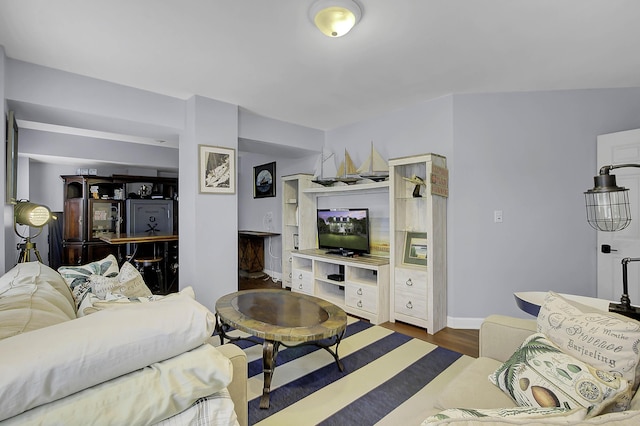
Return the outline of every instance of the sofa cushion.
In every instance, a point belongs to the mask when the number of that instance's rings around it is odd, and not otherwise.
[[[0,278],[0,340],[22,333],[38,329],[70,320],[76,318],[74,300],[65,282],[59,274],[49,267],[38,262],[19,263]]]
[[[564,352],[594,367],[623,377],[629,381],[635,391],[640,383],[640,322],[615,313],[606,312],[568,300],[553,292],[548,292],[537,319],[537,331],[543,333]]]
[[[93,274],[88,277],[91,292],[99,298],[104,299],[108,293],[120,294],[127,297],[144,297],[153,295],[146,285],[142,276],[138,270],[129,262],[125,262],[120,269],[119,273],[115,277]]]
[[[535,333],[524,341],[519,349],[489,377],[490,381],[498,386],[520,406],[561,407],[572,409],[587,408],[587,417],[592,417],[603,412],[622,411],[626,409],[630,398],[630,387],[628,381],[605,371],[596,369],[563,352],[546,338],[543,333]]]
[[[477,409],[455,408],[445,410],[433,416],[428,417],[422,424],[424,426],[433,424],[448,419],[473,419],[489,417],[499,419],[544,419],[553,418],[557,421],[576,421],[583,420],[586,415],[586,409],[576,409],[572,410],[558,407],[510,407],[512,408],[490,409]]]
[[[90,290],[89,276],[94,275],[100,275],[110,277],[114,277],[118,275],[119,269],[117,261],[114,255],[109,255],[101,260],[92,262],[86,265],[72,266],[62,266],[57,269],[62,276],[71,290],[77,307],[79,306],[85,296]]]
[[[204,344],[192,350],[89,388],[52,402],[39,406],[7,420],[2,426],[31,424],[35,425],[50,424],[83,425],[97,424],[130,425],[155,424],[188,408],[198,399],[223,390],[229,385],[233,374],[231,361],[210,345]]]
[[[151,303],[134,304],[115,310],[106,310],[87,316],[8,338],[0,341],[0,419],[7,418],[43,404],[62,398],[79,391],[149,365],[175,356],[203,344],[214,331],[215,319],[210,311],[188,296],[177,295]]]
[[[439,410],[462,407],[485,408],[496,408],[516,407],[515,402],[497,387],[487,380],[488,375],[494,372],[501,364],[499,361],[484,357],[480,357],[474,361],[457,375],[455,379],[448,384],[435,401],[435,408]]]

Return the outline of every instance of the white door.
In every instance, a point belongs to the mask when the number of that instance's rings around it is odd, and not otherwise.
[[[628,189],[632,220],[629,226],[624,230],[615,232],[606,232],[598,231],[597,264],[598,275],[597,284],[597,298],[619,301],[622,294],[622,267],[621,260],[626,257],[635,258],[640,258],[640,168],[622,168],[613,170],[609,173],[616,175],[617,185]],[[599,168],[605,165],[612,165],[630,163],[640,164],[640,129],[597,136],[597,169],[593,171],[595,177],[599,172]],[[628,266],[628,288],[632,305],[640,305],[640,262],[630,262]],[[603,246],[610,246],[611,253],[603,253]],[[593,181],[587,188],[593,187]]]

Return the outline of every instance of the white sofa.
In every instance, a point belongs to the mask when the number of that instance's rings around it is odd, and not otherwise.
[[[452,380],[435,400],[434,404],[423,413],[426,416],[432,416],[445,410],[454,408],[495,409],[516,407],[515,402],[500,389],[488,380],[488,376],[494,372],[501,364],[509,359],[525,339],[537,331],[537,321],[498,315],[493,315],[486,318],[480,329],[480,337],[479,358],[475,359]],[[560,418],[537,419],[482,417],[471,419],[449,419],[441,420],[435,424],[473,425],[502,424],[524,424],[529,425],[546,424],[625,425],[640,425],[640,392],[636,392],[627,411],[600,415],[584,420],[571,420]]]
[[[208,343],[214,328],[214,315],[203,306],[196,302],[188,290],[147,303],[126,303],[77,318],[76,302],[66,282],[59,273],[38,262],[21,263],[0,277],[0,419],[0,424],[170,424],[196,424],[198,417],[208,412],[218,424],[247,424],[247,362],[245,353],[234,345],[225,345],[215,348]]]

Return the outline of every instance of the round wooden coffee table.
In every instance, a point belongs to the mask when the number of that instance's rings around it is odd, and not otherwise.
[[[223,344],[225,338],[231,341],[244,339],[263,344],[263,367],[264,379],[263,394],[260,401],[260,408],[268,408],[271,382],[275,367],[275,362],[280,344],[287,347],[311,344],[325,349],[333,356],[340,371],[345,370],[338,354],[338,347],[346,329],[347,315],[341,308],[323,299],[286,290],[268,289],[255,289],[237,292],[221,297],[216,303],[216,329]],[[245,338],[231,337],[226,334],[231,326],[252,335]],[[250,336],[262,338],[264,342],[257,341]],[[329,342],[321,342],[322,339],[329,339]]]

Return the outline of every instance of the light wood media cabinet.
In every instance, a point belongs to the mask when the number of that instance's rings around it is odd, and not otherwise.
[[[291,290],[315,296],[331,302],[353,315],[367,319],[375,325],[389,320],[389,260],[385,258],[368,256],[348,257],[332,254],[326,254],[326,250],[314,249],[291,252],[292,262],[292,281]],[[335,275],[341,275],[345,278],[341,281],[329,277]]]

